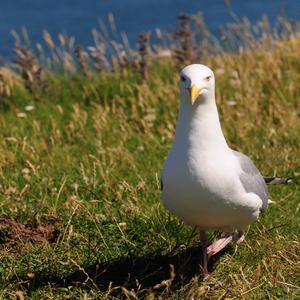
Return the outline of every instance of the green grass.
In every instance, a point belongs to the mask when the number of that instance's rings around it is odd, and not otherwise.
[[[300,64],[296,45],[278,43],[277,47],[267,51],[262,49],[245,53],[208,57],[202,62],[212,67],[217,76],[217,101],[224,132],[231,146],[251,156],[263,174],[293,177],[294,183],[287,186],[270,187],[270,195],[275,202],[263,216],[247,230],[246,241],[238,247],[232,246],[213,260],[212,276],[203,283],[199,269],[200,257],[197,234],[165,210],[160,202],[159,173],[172,142],[178,110],[177,69],[168,59],[150,67],[148,82],[143,82],[135,71],[94,74],[89,78],[79,74],[70,77],[54,74],[48,74],[46,91],[39,90],[33,95],[26,91],[22,83],[13,87],[11,96],[1,96],[0,136],[0,299],[111,299],[225,299],[296,299],[300,296],[299,279],[299,192],[300,92]],[[12,219],[27,226],[29,233],[17,232],[6,221]],[[56,230],[43,242],[36,241],[31,234],[47,237],[46,231],[50,223]],[[26,105],[34,105],[34,111],[25,111]],[[25,112],[26,116],[21,118],[19,112]],[[236,105],[228,105],[234,100]]]

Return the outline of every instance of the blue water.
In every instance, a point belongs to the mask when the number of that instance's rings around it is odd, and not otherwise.
[[[181,12],[194,13],[199,11],[203,12],[207,25],[212,32],[217,33],[220,26],[232,20],[225,7],[223,0],[60,0],[0,0],[0,56],[9,57],[13,46],[13,39],[10,33],[12,28],[20,32],[22,26],[26,27],[29,33],[32,44],[42,41],[42,30],[47,29],[54,37],[60,32],[75,36],[77,42],[85,46],[92,43],[91,29],[98,27],[99,17],[106,22],[108,13],[113,13],[118,30],[126,32],[132,45],[136,43],[138,32],[152,30],[158,27],[163,30],[170,30],[176,24],[176,15]],[[246,16],[254,22],[261,18],[264,13],[274,23],[277,16],[283,7],[288,18],[293,19],[299,19],[300,11],[300,0],[231,0],[232,8],[238,16]]]

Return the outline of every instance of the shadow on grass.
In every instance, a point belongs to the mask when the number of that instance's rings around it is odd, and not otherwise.
[[[78,270],[64,278],[39,274],[30,283],[26,288],[28,292],[32,292],[38,288],[49,284],[55,288],[64,287],[76,286],[88,289],[98,289],[102,292],[107,292],[110,290],[114,296],[119,295],[124,292],[124,288],[128,290],[140,291],[141,293],[154,290],[157,291],[165,289],[170,282],[169,288],[174,291],[180,289],[191,281],[196,275],[198,280],[201,280],[201,263],[202,259],[200,247],[192,247],[175,254],[171,252],[164,255],[153,255],[126,257],[103,263],[95,264]],[[212,271],[214,265],[225,252],[222,251],[210,260],[209,266],[209,270]]]

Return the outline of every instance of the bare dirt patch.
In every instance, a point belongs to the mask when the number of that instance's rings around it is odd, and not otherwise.
[[[28,224],[24,224],[16,220],[12,219],[0,219],[0,244],[15,243],[21,242],[24,243],[37,243],[35,242],[42,243],[47,242],[52,243],[56,241],[59,235],[59,231],[54,224],[49,224],[45,225],[41,224],[34,225]]]

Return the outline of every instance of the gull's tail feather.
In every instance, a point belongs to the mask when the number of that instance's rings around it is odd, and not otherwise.
[[[270,177],[264,177],[265,183],[268,185],[275,185],[284,184],[288,184],[292,182],[292,179],[290,178],[286,178]]]

